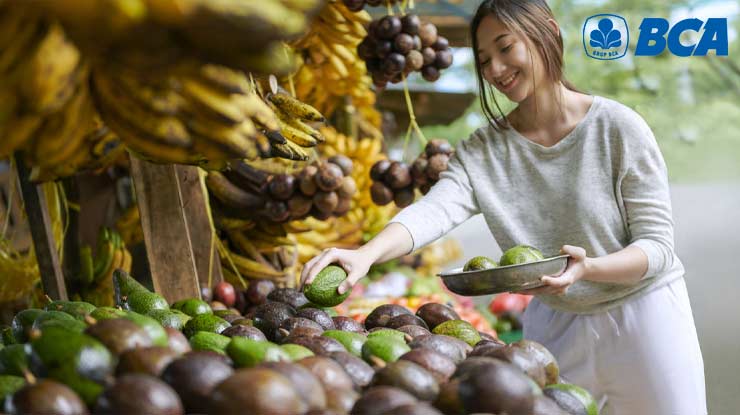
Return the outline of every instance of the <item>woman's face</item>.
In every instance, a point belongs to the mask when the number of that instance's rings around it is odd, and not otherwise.
[[[541,59],[536,51],[530,51],[529,45],[525,38],[508,29],[501,21],[492,15],[488,15],[483,18],[477,30],[478,53],[481,70],[484,79],[507,97],[511,101],[520,103],[534,94],[534,85],[542,85],[545,75]]]

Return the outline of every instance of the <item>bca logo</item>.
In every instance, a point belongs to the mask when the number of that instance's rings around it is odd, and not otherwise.
[[[613,14],[600,14],[589,17],[584,24],[583,29],[583,44],[587,55],[595,59],[606,60],[618,59],[626,55],[629,43],[629,32],[627,22],[623,17]]]

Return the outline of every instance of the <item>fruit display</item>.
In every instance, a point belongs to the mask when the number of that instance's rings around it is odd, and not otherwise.
[[[429,22],[422,22],[417,14],[406,14],[402,16],[389,15],[372,21],[368,28],[368,34],[357,47],[358,56],[366,62],[367,70],[371,74],[374,85],[379,88],[383,88],[389,83],[399,83],[412,72],[420,72],[423,78],[429,82],[433,82],[439,79],[442,70],[451,66],[453,62],[453,55],[446,38],[438,34],[436,26]]]
[[[3,330],[3,346],[0,350],[0,389],[6,413],[90,413],[205,414],[262,413],[300,415],[312,413],[361,414],[574,413],[597,414],[595,402],[586,389],[560,382],[558,362],[544,346],[531,340],[507,344],[479,331],[448,305],[430,302],[414,310],[399,304],[381,303],[359,322],[313,304],[298,289],[278,288],[268,280],[254,280],[245,291],[223,283],[213,287],[214,302],[188,297],[170,305],[126,273],[118,271],[113,276],[118,309],[77,301],[52,301],[40,309],[26,309],[16,313],[11,326]]]
[[[111,306],[114,292],[112,281],[113,270],[120,269],[127,273],[131,271],[132,257],[119,233],[107,228],[101,228],[99,234],[94,258],[91,246],[83,246],[80,250],[80,270],[79,287],[81,299],[102,306]]]

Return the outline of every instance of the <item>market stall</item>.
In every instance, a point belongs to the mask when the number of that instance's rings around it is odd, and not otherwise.
[[[453,63],[449,43],[437,26],[415,12],[413,2],[285,0],[267,2],[150,0],[29,2],[9,0],[0,3],[0,231],[0,295],[5,323],[0,351],[0,396],[8,413],[272,413],[277,414],[596,413],[595,403],[581,387],[561,383],[556,360],[541,344],[519,340],[518,319],[527,302],[527,296],[499,295],[488,308],[449,291],[436,276],[463,255],[455,240],[443,240],[399,260],[377,265],[349,296],[338,298],[336,287],[347,276],[342,269],[328,267],[312,285],[300,292],[297,281],[304,263],[328,247],[357,248],[380,231],[395,213],[427,192],[447,166],[454,149],[442,138],[426,139],[419,126],[434,114],[416,117],[406,77],[415,72],[431,83]],[[389,160],[376,93],[393,84],[404,88],[387,100],[406,112],[403,159]],[[409,155],[407,143],[418,140],[422,153]]]

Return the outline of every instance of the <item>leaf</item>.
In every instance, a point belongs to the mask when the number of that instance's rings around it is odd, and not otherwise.
[[[605,49],[622,46],[621,45],[621,34],[618,30],[613,30],[607,34],[606,39],[606,45]]]

